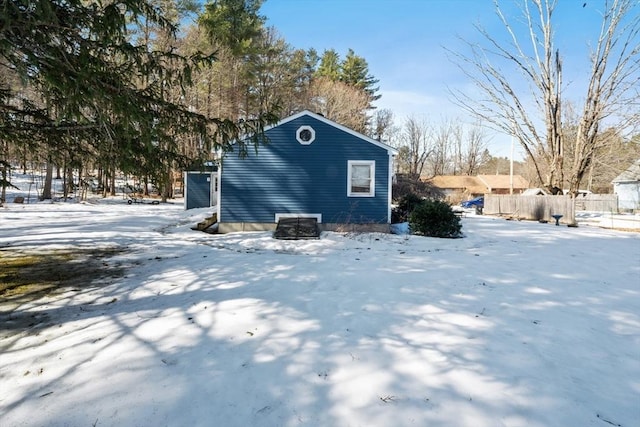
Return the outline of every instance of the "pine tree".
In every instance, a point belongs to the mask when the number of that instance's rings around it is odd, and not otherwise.
[[[324,51],[320,60],[320,64],[316,72],[316,77],[323,77],[328,79],[332,81],[336,81],[340,80],[341,72],[341,67],[340,58],[337,52],[333,49],[329,49]]]
[[[28,2],[17,0],[2,1],[0,12],[0,61],[10,73],[9,77],[0,79],[0,138],[15,144],[39,144],[45,146],[45,151],[71,154],[82,141],[82,150],[106,166],[112,180],[116,169],[128,169],[133,164],[148,164],[149,170],[154,170],[154,162],[184,164],[190,161],[182,155],[177,142],[180,135],[197,135],[202,144],[200,154],[208,155],[213,145],[225,147],[239,135],[260,132],[265,122],[260,116],[240,125],[229,119],[208,117],[182,102],[180,93],[191,84],[191,75],[197,68],[209,65],[213,59],[196,53],[187,57],[179,55],[172,47],[177,33],[177,26],[167,18],[160,7],[172,2],[152,0],[122,0],[115,3],[79,0],[44,0]],[[152,44],[141,29],[151,27],[163,37],[162,44]]]
[[[368,62],[363,57],[357,56],[352,49],[349,49],[344,61],[341,66],[340,80],[356,88],[364,91],[368,96],[371,103],[381,97],[381,95],[376,95],[376,93],[380,88],[375,86],[379,81],[369,74]]]
[[[263,0],[210,0],[205,6],[205,11],[199,18],[199,24],[205,28],[211,39],[217,41],[220,45],[230,49],[234,56],[241,57],[251,52],[257,40],[261,35],[265,20],[259,13]]]

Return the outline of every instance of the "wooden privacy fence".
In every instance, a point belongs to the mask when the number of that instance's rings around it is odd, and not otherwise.
[[[537,196],[503,195],[486,194],[484,201],[484,213],[490,215],[503,215],[521,219],[555,221],[552,215],[562,215],[561,223],[571,224],[575,222],[575,210],[582,210],[604,212],[618,212],[617,195],[588,195],[575,198],[568,196]]]
[[[618,194],[588,194],[584,196],[579,195],[579,196],[575,198],[575,209],[578,210],[598,212],[615,213],[619,213],[618,198]]]

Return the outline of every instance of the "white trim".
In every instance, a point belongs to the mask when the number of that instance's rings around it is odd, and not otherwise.
[[[320,213],[310,214],[312,213],[306,214],[308,213],[276,213],[275,216],[275,223],[279,222],[280,219],[285,218],[314,218],[316,219],[318,223],[322,223],[322,214]]]
[[[211,172],[210,200],[210,204],[211,206],[215,206],[218,202],[218,193],[217,191],[219,188],[218,174],[213,172]]]
[[[183,171],[183,201],[184,209],[187,210],[188,195],[188,187],[187,182],[189,174],[208,175],[209,177],[209,207],[213,207],[218,202],[218,198],[216,192],[216,186],[220,185],[216,181],[217,177],[219,177],[219,168],[215,171]]]
[[[375,197],[375,160],[348,160],[347,181],[347,197]],[[369,193],[356,193],[352,192],[352,166],[369,166],[370,170],[370,178]]]
[[[398,154],[397,150],[390,146],[346,127],[339,124],[321,115],[305,110],[283,119],[277,123],[271,126],[265,127],[264,131],[271,129],[306,115],[322,122],[359,138],[363,140],[386,150],[390,153],[394,155]]]
[[[183,200],[184,210],[187,210],[187,171],[183,171]]]
[[[315,141],[315,135],[316,137],[315,131],[312,127],[307,125],[303,125],[298,128],[296,132],[296,138],[299,143],[303,145],[309,145]],[[300,135],[305,130],[309,131],[311,134],[311,138],[307,141],[303,140]]]
[[[216,209],[216,214],[218,222],[219,224],[221,221],[221,214],[222,192],[222,162],[221,162],[218,167],[217,174],[217,185],[218,187]]]
[[[393,187],[394,169],[395,165],[394,164],[394,155],[390,153],[389,155],[388,168],[388,223],[391,224],[392,206],[392,191]]]

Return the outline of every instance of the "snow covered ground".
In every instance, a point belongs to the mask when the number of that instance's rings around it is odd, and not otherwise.
[[[0,302],[0,425],[5,426],[543,426],[640,426],[640,234],[585,226],[574,228],[469,215],[462,219],[465,238],[454,240],[392,235],[323,233],[320,240],[280,241],[263,232],[210,235],[189,229],[209,211],[184,211],[181,203],[127,205],[125,200],[117,198],[78,203],[8,203],[0,209],[0,255],[55,254],[65,250],[102,251],[99,266],[119,272],[29,301]]]

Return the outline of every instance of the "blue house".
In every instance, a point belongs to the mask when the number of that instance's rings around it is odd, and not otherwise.
[[[312,112],[304,111],[287,118],[264,131],[268,141],[256,151],[250,149],[247,157],[241,158],[234,152],[227,153],[223,159],[219,174],[218,231],[222,233],[236,231],[273,230],[280,219],[293,217],[315,218],[322,230],[353,229],[388,231],[391,218],[391,205],[394,149]]]

